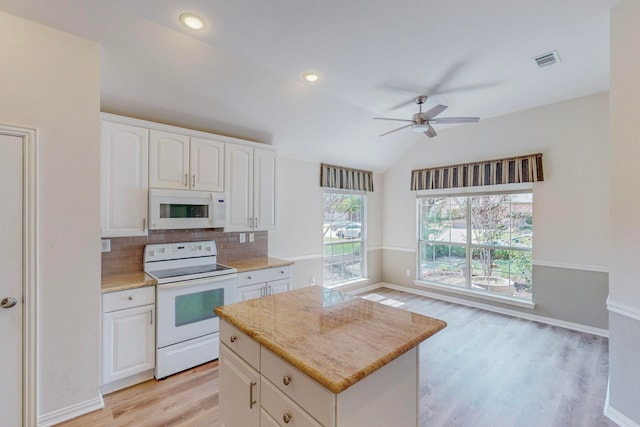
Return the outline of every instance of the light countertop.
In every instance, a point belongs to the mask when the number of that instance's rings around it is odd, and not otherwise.
[[[260,258],[253,258],[236,261],[232,261],[221,263],[227,266],[232,267],[237,269],[239,273],[256,270],[269,268],[282,267],[294,264],[292,261],[288,261],[276,258],[264,257]]]
[[[130,273],[127,273],[102,277],[101,284],[102,294],[106,293],[119,291],[156,285],[156,280],[143,272],[134,272]]]
[[[216,314],[230,323],[334,393],[339,393],[398,357],[445,327],[446,323],[440,320],[385,305],[318,286],[312,286],[288,292],[219,307],[215,309]]]

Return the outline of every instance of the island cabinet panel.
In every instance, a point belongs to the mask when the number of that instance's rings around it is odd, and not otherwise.
[[[260,418],[260,395],[261,383],[259,373],[231,351],[225,345],[221,345],[219,361],[220,371],[220,389],[219,398],[221,414],[224,427],[246,427],[259,426]]]

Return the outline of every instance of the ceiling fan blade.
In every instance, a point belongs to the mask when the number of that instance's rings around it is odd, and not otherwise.
[[[424,119],[428,119],[430,120],[441,113],[448,108],[446,105],[439,104],[434,107],[423,113],[421,117]]]
[[[428,127],[427,131],[424,132],[424,134],[431,138],[437,136],[437,134],[434,128],[430,125],[428,125]]]
[[[476,123],[481,119],[478,117],[444,117],[442,118],[435,118],[430,120],[431,123],[444,124],[470,123]]]
[[[381,120],[396,121],[408,122],[412,122],[412,120],[404,119],[387,118],[375,117],[371,119],[377,120]]]
[[[392,130],[387,132],[380,135],[378,136],[384,136],[389,134],[400,130],[408,127],[412,126],[412,124],[408,124],[408,125],[403,126]]]

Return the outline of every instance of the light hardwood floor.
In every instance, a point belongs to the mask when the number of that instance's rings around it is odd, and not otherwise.
[[[420,426],[505,427],[616,426],[603,415],[608,371],[608,339],[414,295],[387,289],[379,289],[360,295],[374,300],[447,321],[449,326],[421,345]],[[219,426],[217,362],[212,362],[159,381],[151,381],[105,396],[105,408],[61,424],[66,427],[147,426]]]

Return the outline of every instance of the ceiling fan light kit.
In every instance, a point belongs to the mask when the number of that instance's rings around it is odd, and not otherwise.
[[[412,100],[419,106],[419,112],[414,114],[411,120],[405,119],[385,118],[379,117],[373,118],[377,120],[386,120],[393,121],[408,122],[409,124],[403,126],[384,133],[378,136],[383,136],[410,127],[413,132],[421,132],[431,138],[437,136],[435,129],[431,125],[431,123],[453,124],[470,123],[475,123],[479,121],[479,117],[449,117],[435,118],[441,113],[449,107],[441,104],[436,105],[425,112],[422,111],[422,106],[429,97],[426,95],[419,95]]]

